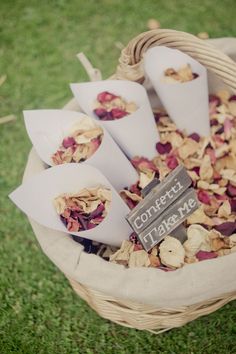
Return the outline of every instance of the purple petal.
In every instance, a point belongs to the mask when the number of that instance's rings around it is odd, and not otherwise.
[[[87,230],[88,229],[86,220],[84,218],[80,213],[78,216],[78,220],[80,223],[83,229],[83,230]]]
[[[89,222],[87,226],[88,226],[88,229],[92,229],[96,227],[96,226],[98,226],[93,223]]]
[[[90,213],[89,218],[89,220],[91,220],[101,215],[102,213],[105,209],[104,205],[102,202],[97,208],[97,209]]]
[[[231,197],[236,197],[236,187],[232,186],[234,185],[229,184],[227,187],[227,189],[226,193]]]
[[[200,138],[199,134],[195,133],[193,133],[188,136],[188,137],[192,139],[197,142],[201,141],[200,140]]]
[[[211,119],[210,122],[210,126],[217,126],[219,123],[217,119]]]
[[[229,201],[231,206],[231,210],[232,212],[236,212],[236,199],[230,199]]]
[[[236,95],[232,95],[229,99],[229,101],[236,101]]]
[[[103,108],[96,108],[95,110],[94,108],[94,113],[101,119],[106,117],[107,113],[107,111]]]
[[[191,169],[191,171],[194,171],[199,177],[200,173],[200,167],[197,166]]]
[[[172,149],[172,147],[171,143],[167,142],[168,143],[162,143],[158,142],[156,145],[156,150],[157,150],[159,154],[165,154],[169,153]]]
[[[236,228],[236,222],[226,222],[224,223],[223,223],[219,225],[214,226],[214,229],[218,231],[223,235],[225,236],[229,236],[233,234],[235,232]]]
[[[212,252],[202,251],[200,250],[196,255],[197,259],[200,261],[206,260],[209,259],[217,258],[218,256],[216,252]]]

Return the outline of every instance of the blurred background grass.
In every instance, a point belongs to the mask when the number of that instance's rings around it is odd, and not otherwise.
[[[7,199],[7,194],[20,184],[27,156],[31,146],[25,131],[22,116],[22,109],[53,108],[60,108],[72,97],[67,83],[87,80],[87,76],[75,57],[76,52],[83,51],[88,57],[102,72],[105,79],[114,72],[119,55],[119,49],[115,46],[115,42],[125,43],[141,32],[147,30],[147,19],[152,18],[158,19],[162,27],[186,31],[195,34],[204,30],[212,37],[236,36],[236,0],[210,0],[194,1],[172,0],[96,0],[40,0],[2,0],[0,4],[1,56],[0,76],[7,74],[7,79],[0,89],[1,116],[12,114],[17,115],[17,121],[0,125],[0,313],[0,354],[17,353],[37,354],[106,353],[169,353],[236,353],[235,325],[236,315],[235,301],[215,313],[195,321],[183,327],[158,336],[147,333],[121,327],[100,318],[81,300],[74,294],[64,277],[42,253],[37,243],[25,216]]]

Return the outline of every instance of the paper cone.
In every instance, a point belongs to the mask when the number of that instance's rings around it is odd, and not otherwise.
[[[178,50],[172,49],[163,46],[150,48],[144,56],[144,69],[146,74],[150,80],[169,115],[180,130],[185,129],[188,134],[195,132],[201,135],[206,136],[210,135],[209,111],[208,102],[208,94],[207,71],[202,65],[187,55]],[[164,81],[164,71],[168,68],[178,69],[186,64],[190,64],[193,72],[198,74],[199,77],[191,81],[183,83],[168,83]]]
[[[24,112],[25,123],[28,134],[38,154],[43,161],[50,166],[52,163],[51,156],[57,151],[63,140],[69,133],[74,124],[82,119],[86,118],[86,116],[82,113],[72,111],[60,110],[29,110]],[[101,144],[92,156],[83,162],[78,163],[81,164],[89,164],[99,169],[108,179],[118,191],[136,182],[138,178],[137,172],[127,158],[122,152],[118,146],[103,126],[103,134],[104,132]],[[99,122],[94,120],[95,124],[100,125]],[[89,121],[93,118],[87,117]]]
[[[117,120],[105,121],[100,121],[101,125],[107,129],[121,148],[129,158],[136,156],[143,156],[152,159],[157,153],[155,147],[156,143],[159,141],[159,137],[150,103],[146,92],[142,85],[134,82],[118,80],[106,80],[104,81],[100,81],[77,84],[71,84],[70,87],[80,106],[85,113],[97,119],[99,118],[93,112],[98,93],[105,91],[108,91],[123,98],[128,102],[133,102],[139,107],[135,112]]]
[[[29,179],[9,195],[10,199],[26,214],[40,224],[53,229],[107,244],[116,246],[120,246],[123,240],[128,238],[132,231],[125,218],[129,211],[128,207],[121,198],[110,183],[100,171],[90,165],[82,164],[65,164],[53,167],[42,172]],[[53,202],[54,198],[64,193],[75,193],[84,188],[90,188],[95,187],[100,185],[111,190],[112,198],[110,209],[105,219],[97,226],[93,229],[79,232],[69,232],[61,220],[54,207]]]

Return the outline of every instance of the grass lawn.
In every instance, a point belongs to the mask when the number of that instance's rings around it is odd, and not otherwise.
[[[67,83],[87,80],[87,76],[75,57],[76,52],[83,51],[97,67],[102,70],[104,77],[111,75],[116,66],[119,55],[119,50],[114,43],[119,41],[125,44],[138,33],[147,30],[146,23],[149,18],[155,17],[161,22],[162,28],[171,28],[190,32],[195,34],[201,31],[207,31],[211,37],[236,36],[236,0],[204,0],[200,1],[168,0],[93,0],[30,0],[2,0],[0,6],[1,47],[0,52],[1,57],[0,76],[6,73],[7,79],[0,89],[1,116],[12,114],[17,115],[17,121],[0,126],[0,290],[0,353],[45,354],[67,354],[78,353],[87,354],[132,353],[136,354],[151,353],[183,354],[210,353],[236,353],[236,302],[229,304],[215,313],[197,320],[183,327],[158,336],[148,333],[121,327],[100,318],[80,299],[74,293],[63,276],[41,251],[26,218],[7,198],[7,194],[20,184],[27,156],[31,146],[24,127],[22,115],[22,109],[53,108],[61,107],[72,97]]]

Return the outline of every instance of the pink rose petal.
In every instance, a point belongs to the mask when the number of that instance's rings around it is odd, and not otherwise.
[[[198,193],[198,197],[199,201],[205,204],[209,205],[211,204],[211,200],[210,196],[207,192],[203,190],[199,190]]]
[[[226,118],[224,121],[224,131],[226,135],[230,134],[231,132],[232,127],[233,129],[233,124],[229,118]]]
[[[179,164],[177,159],[174,155],[170,155],[166,157],[166,163],[169,169],[170,168],[172,170],[176,168]]]
[[[122,118],[128,114],[127,112],[119,108],[113,108],[110,112],[110,113],[113,118],[114,119],[118,119]]]
[[[147,158],[141,157],[136,157],[131,160],[131,161],[135,168],[141,171],[148,169],[149,170],[154,172],[158,172],[158,170],[152,161],[148,160]]]
[[[76,143],[74,138],[72,137],[66,137],[68,138],[64,138],[62,144],[64,148],[68,148],[72,146]]]
[[[209,112],[211,116],[212,114],[216,113],[216,107],[220,105],[221,103],[221,101],[219,97],[215,95],[209,95]]]
[[[210,156],[211,162],[211,164],[215,164],[216,160],[216,158],[215,151],[211,148],[207,148],[206,150],[206,154]]]
[[[107,91],[105,91],[100,93],[99,93],[97,97],[97,99],[100,103],[104,103],[109,102],[116,98],[117,98],[117,96]]]
[[[197,259],[200,261],[216,258],[218,257],[217,253],[216,252],[212,252],[202,251],[200,250],[196,255]]]

